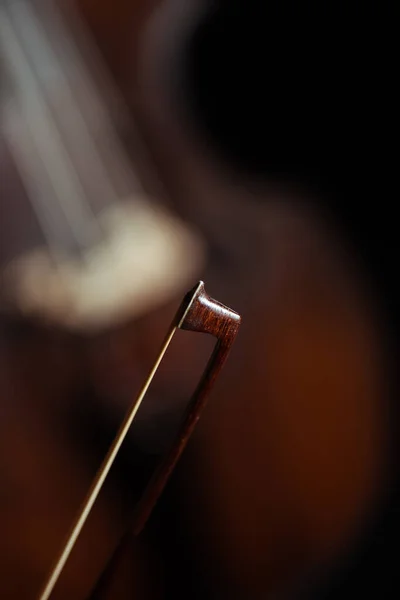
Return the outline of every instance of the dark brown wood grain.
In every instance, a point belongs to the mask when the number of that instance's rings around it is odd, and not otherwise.
[[[124,537],[102,575],[91,598],[97,600],[106,597],[119,562],[123,557],[128,546],[131,534],[137,535],[141,532],[178,461],[197,423],[206,404],[210,392],[220,373],[239,330],[241,319],[239,314],[212,298],[206,293],[204,284],[201,280],[185,297],[175,317],[173,325],[184,330],[210,334],[217,339],[216,345],[199,382],[189,402],[179,431],[170,449],[153,475],[144,493],[135,510],[132,525],[128,533]]]
[[[154,506],[169,478],[191,435],[205,405],[209,394],[225,362],[239,329],[241,318],[237,313],[210,297],[205,291],[204,283],[200,282],[185,298],[180,309],[177,314],[178,327],[185,330],[211,334],[218,339],[216,345],[198,385],[188,405],[179,433],[170,450],[152,478],[135,512],[133,530],[136,535],[142,530]],[[187,299],[193,298],[187,310]],[[183,317],[179,317],[184,309]]]

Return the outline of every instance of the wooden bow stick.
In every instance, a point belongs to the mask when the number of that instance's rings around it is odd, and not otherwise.
[[[108,474],[158,368],[177,329],[208,333],[217,338],[217,343],[200,381],[189,403],[182,425],[172,446],[153,476],[136,508],[133,521],[133,533],[137,534],[142,530],[166,484],[168,479],[185,447],[206,402],[209,393],[225,361],[239,329],[241,318],[237,313],[208,296],[204,289],[204,284],[201,280],[197,286],[186,295],[169,329],[157,358],[139,394],[132,404],[94,480],[81,510],[62,550],[39,596],[39,600],[46,600],[50,597]]]

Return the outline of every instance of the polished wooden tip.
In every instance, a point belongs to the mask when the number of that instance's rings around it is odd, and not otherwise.
[[[204,281],[200,281],[184,298],[181,309],[184,310],[177,325],[181,329],[199,332],[208,333],[220,339],[225,338],[229,339],[231,336],[235,336],[241,323],[241,319],[240,315],[228,307],[210,297],[205,290]]]

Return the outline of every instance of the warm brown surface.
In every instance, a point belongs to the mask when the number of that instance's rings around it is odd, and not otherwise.
[[[385,453],[384,373],[375,316],[360,281],[355,278],[336,238],[315,216],[267,190],[253,194],[224,178],[183,131],[178,119],[168,113],[155,89],[146,93],[142,117],[177,210],[202,230],[209,243],[209,263],[203,275],[209,292],[243,314],[243,326],[235,349],[178,469],[179,494],[174,508],[195,542],[193,558],[214,581],[221,598],[232,590],[242,591],[245,598],[257,598],[295,578],[299,572],[345,548],[355,531],[365,524],[365,515],[381,483]],[[1,361],[1,494],[0,597],[32,599],[94,471],[89,441],[84,452],[75,442],[66,417],[76,406],[76,392],[89,376],[106,399],[99,410],[113,418],[119,414],[150,364],[174,308],[170,306],[138,323],[83,345],[40,336],[16,345],[3,342]],[[86,585],[104,550],[118,535],[123,515],[120,489],[111,489],[95,511],[88,536],[66,575],[57,599],[76,597],[74,589]],[[145,3],[101,3],[82,0],[115,70],[146,10]],[[171,360],[149,399],[148,412],[152,419],[185,395],[190,371],[198,375],[200,361],[196,351],[183,336],[171,351]],[[130,582],[119,595],[152,600],[158,551],[136,543],[126,573]],[[141,19],[134,20],[130,11],[137,7]]]

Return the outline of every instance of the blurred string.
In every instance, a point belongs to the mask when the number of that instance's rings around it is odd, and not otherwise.
[[[95,164],[96,157],[93,143],[87,133],[82,116],[64,77],[62,65],[56,61],[31,7],[24,0],[12,1],[5,1],[1,7],[0,32],[0,42],[3,55],[7,62],[15,96],[6,100],[2,108],[2,128],[6,135],[29,197],[50,249],[55,256],[72,247],[81,254],[91,241],[90,231],[96,231],[96,238],[100,235],[99,227],[85,195],[84,190],[44,93],[57,85],[69,104],[58,106],[57,119],[72,112],[77,125],[70,131],[76,138],[76,146],[84,144],[85,158],[89,165],[96,164],[97,176],[106,181],[99,163]]]
[[[110,206],[122,195],[130,194],[137,183],[127,158],[116,138],[108,113],[76,45],[72,40],[59,9],[51,2],[40,3],[44,14],[39,13],[27,0],[4,0],[1,4],[0,45],[9,81],[2,103],[1,124],[47,242],[54,256],[72,249],[84,259],[84,251],[102,239],[101,225],[91,207],[90,198],[105,207]],[[52,43],[56,35],[57,47]]]
[[[0,101],[1,129],[45,240],[45,248],[37,248],[13,261],[5,270],[5,305],[24,314],[80,328],[104,326],[106,322],[120,321],[165,300],[192,277],[204,258],[201,240],[178,219],[149,198],[138,179],[116,130],[115,117],[120,121],[130,120],[125,106],[109,77],[94,43],[84,25],[74,13],[64,15],[53,0],[0,0],[0,51],[6,78]],[[145,164],[147,155],[135,132],[135,141]]]

